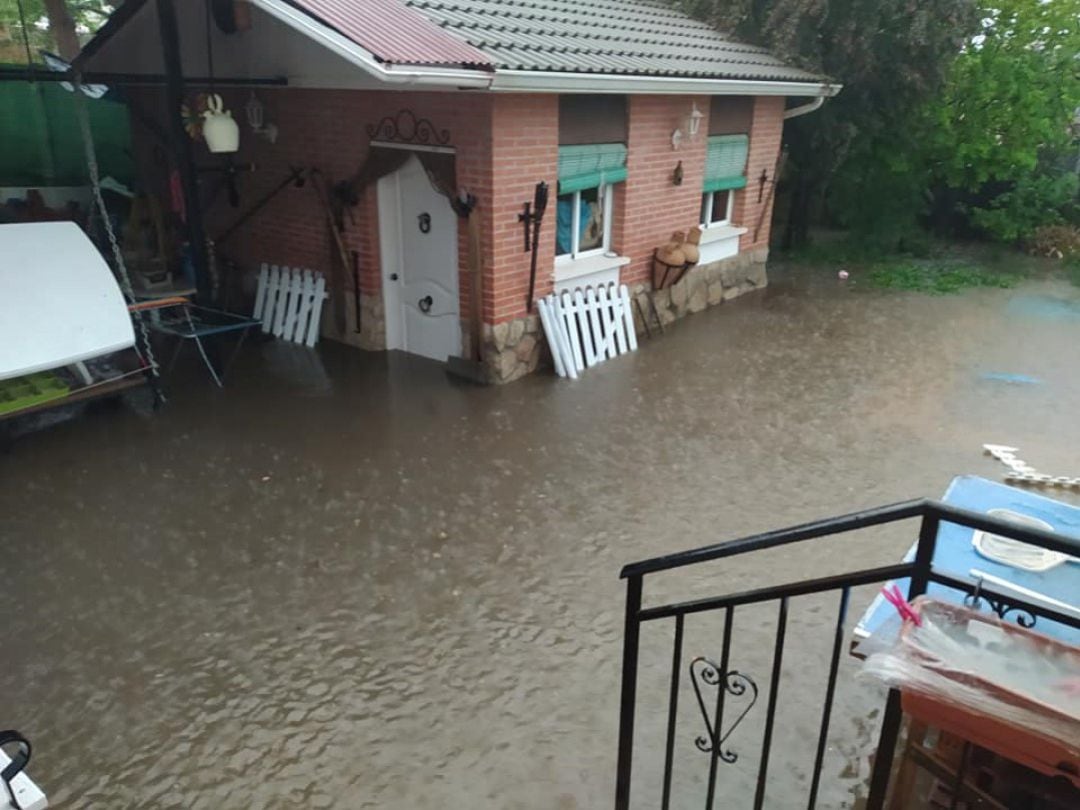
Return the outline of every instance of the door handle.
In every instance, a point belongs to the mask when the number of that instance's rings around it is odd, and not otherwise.
[[[418,301],[419,310],[426,314],[430,312],[433,304],[433,299],[431,295],[428,295]]]
[[[389,275],[389,279],[392,281],[397,281],[399,277],[398,273],[394,272]]]

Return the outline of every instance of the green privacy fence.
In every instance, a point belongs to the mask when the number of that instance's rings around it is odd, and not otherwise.
[[[53,82],[0,81],[0,186],[85,185],[88,180],[84,149],[77,122],[74,94]],[[97,100],[87,98],[86,103],[102,176],[110,175],[124,183],[130,183],[134,176],[128,113],[124,104],[106,98]]]

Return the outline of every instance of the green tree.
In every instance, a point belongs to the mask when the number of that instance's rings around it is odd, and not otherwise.
[[[789,246],[806,242],[811,214],[838,168],[845,163],[862,140],[906,126],[917,105],[939,89],[952,61],[977,27],[974,0],[685,0],[682,7],[740,38],[763,45],[790,62],[821,73],[844,85],[844,90],[815,114],[792,120],[785,129],[791,199],[784,241]]]
[[[831,185],[831,209],[847,225],[874,232],[900,228],[924,215],[940,234],[977,231],[1008,242],[1029,237],[1039,226],[1077,219],[1077,128],[1070,127],[1080,102],[1080,0],[983,0],[978,31],[967,41],[951,67],[940,92],[919,107],[906,126],[862,137]],[[867,188],[873,191],[873,204],[867,204]]]
[[[1070,125],[1080,104],[1080,0],[989,0],[981,12],[982,28],[956,61],[940,96],[927,106],[919,126],[935,221],[944,225],[957,211],[994,235],[1006,240],[1024,236],[1040,224],[1052,224],[1076,193],[1075,175],[1069,170],[1077,143]]]
[[[29,40],[32,58],[38,60],[38,51],[42,49],[55,52],[68,59],[73,57],[82,43],[101,26],[112,12],[115,4],[110,0],[20,0],[26,22],[25,33]],[[23,27],[21,21],[19,0],[0,0],[0,62],[18,63],[27,61]]]

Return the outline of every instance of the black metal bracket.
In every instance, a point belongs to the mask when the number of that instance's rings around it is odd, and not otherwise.
[[[523,213],[520,213],[517,218],[518,222],[523,223],[524,239],[524,252],[529,252],[531,249],[531,231],[534,218],[532,211],[532,206],[530,202],[525,202],[523,206]]]
[[[478,201],[476,196],[462,189],[450,202],[452,208],[457,215],[462,218],[467,218],[476,206]]]
[[[417,118],[411,110],[401,108],[395,116],[386,116],[376,125],[367,125],[365,129],[369,138],[400,143],[442,146],[450,142],[450,132],[445,129],[438,129],[428,118]]]
[[[723,745],[753,707],[758,697],[758,687],[751,678],[734,670],[723,673],[718,665],[706,658],[699,656],[692,660],[689,668],[692,683],[706,729],[706,734],[697,736],[694,742],[697,749],[730,764],[738,760],[738,755],[729,748],[725,750]],[[719,709],[714,710],[717,718],[715,725],[706,706],[700,683],[717,689],[716,704],[720,708],[725,693],[737,697],[750,693],[749,702],[725,731],[718,725],[721,719]]]
[[[658,249],[654,249],[652,259],[652,282],[654,291],[673,286],[679,282],[695,263],[685,262],[680,265],[672,265],[658,259]]]
[[[525,202],[523,206],[523,213],[518,215],[518,221],[523,223],[524,237],[524,252],[531,252],[531,258],[529,284],[526,306],[528,312],[532,312],[536,275],[540,228],[546,210],[548,199],[548,186],[546,182],[540,180],[534,188],[534,198],[532,202]]]
[[[992,597],[982,591],[983,581],[980,577],[976,582],[973,592],[965,596],[963,601],[965,605],[973,609],[978,609],[981,602],[985,601],[990,608],[1000,619],[1005,620],[1008,614],[1015,613],[1015,621],[1021,627],[1030,629],[1036,625],[1037,617],[1025,608],[1013,606],[1001,599]]]
[[[763,169],[758,179],[759,188],[758,193],[757,203],[762,203],[764,196],[764,189],[767,184],[776,182],[775,176],[771,179],[769,178],[767,169]]]

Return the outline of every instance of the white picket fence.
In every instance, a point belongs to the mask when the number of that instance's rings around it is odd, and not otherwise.
[[[537,301],[541,321],[553,356],[556,372],[560,376],[576,379],[579,373],[605,360],[638,349],[628,288],[624,285],[613,284],[564,292],[560,295],[552,294]]]
[[[328,297],[324,275],[308,269],[291,268],[263,263],[260,269],[253,317],[262,321],[262,333],[272,333],[276,338],[313,347],[318,339],[323,303]]]

